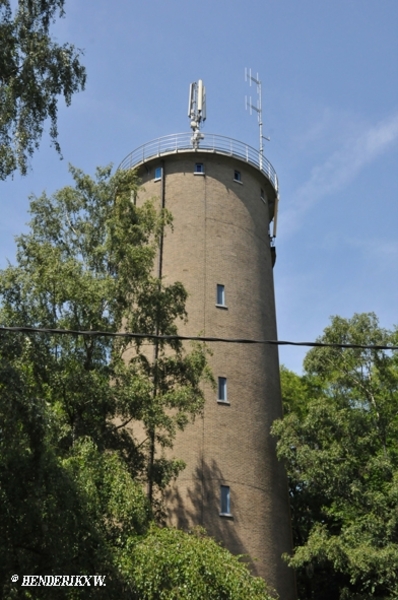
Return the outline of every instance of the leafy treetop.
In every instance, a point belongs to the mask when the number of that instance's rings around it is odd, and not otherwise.
[[[28,158],[39,145],[43,130],[45,119],[50,118],[50,137],[57,151],[61,152],[58,141],[57,120],[58,96],[63,95],[67,105],[70,105],[73,94],[85,87],[86,75],[85,69],[80,62],[81,52],[69,43],[59,45],[50,38],[50,24],[54,22],[57,12],[62,17],[64,13],[64,0],[18,0],[18,5],[13,15],[10,0],[0,0],[0,179],[4,179],[18,169],[26,175]]]
[[[318,599],[320,589],[324,600],[346,599],[367,600],[373,598],[388,599],[398,597],[398,358],[396,353],[371,349],[348,349],[323,347],[310,350],[304,361],[305,373],[301,377],[282,368],[282,389],[286,410],[284,419],[274,424],[273,431],[278,437],[278,454],[286,463],[289,476],[295,551],[288,564],[297,568],[301,600]],[[377,318],[373,313],[355,314],[350,320],[334,316],[319,341],[331,343],[396,344],[398,330],[387,331],[379,327]]]

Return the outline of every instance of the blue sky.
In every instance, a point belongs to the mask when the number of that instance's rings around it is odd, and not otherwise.
[[[0,182],[0,268],[15,257],[14,236],[22,232],[28,219],[28,194],[50,193],[69,183],[68,162],[92,174],[96,166],[112,162],[116,167],[130,151],[149,140],[172,133],[188,131],[187,104],[189,83],[202,77],[207,89],[207,120],[203,131],[233,137],[258,148],[258,120],[244,111],[244,94],[256,94],[244,80],[244,67],[250,67],[263,81],[263,111],[264,133],[272,138],[265,146],[265,154],[278,172],[281,196],[277,241],[277,262],[274,270],[279,339],[310,341],[319,336],[333,314],[351,318],[354,312],[375,311],[383,327],[389,328],[398,323],[398,4],[396,0],[262,0],[219,0],[196,2],[176,0],[149,0],[145,3],[126,0],[88,2],[65,0],[66,18],[58,22],[53,32],[59,42],[70,41],[83,50],[88,76],[86,91],[75,96],[69,109],[59,102],[59,139],[65,160],[60,161],[45,134],[27,176]],[[280,361],[299,373],[306,349],[280,348]]]

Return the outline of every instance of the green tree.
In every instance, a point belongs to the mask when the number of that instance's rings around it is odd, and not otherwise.
[[[130,581],[134,592],[133,598],[139,600],[270,600],[272,597],[263,579],[252,577],[246,565],[206,535],[203,529],[197,527],[187,534],[175,529],[152,526],[148,534],[143,538],[135,538],[131,540],[123,568],[126,579]]]
[[[398,358],[388,351],[368,349],[349,349],[322,347],[310,350],[304,361],[304,377],[282,370],[282,388],[286,411],[285,419],[274,424],[273,431],[278,437],[278,455],[286,463],[289,476],[295,551],[288,564],[298,569],[300,599],[344,599],[397,598],[398,594]],[[376,316],[371,314],[355,314],[351,320],[334,316],[319,341],[331,343],[350,343],[368,345],[397,344],[397,331],[389,332],[380,328]]]
[[[37,396],[31,386],[31,363],[29,359],[30,339],[3,333],[0,337],[0,530],[0,594],[2,598],[31,598],[29,588],[22,588],[10,580],[11,574],[91,574],[100,573],[106,576],[110,584],[107,597],[116,599],[128,588],[118,569],[118,558],[127,536],[145,533],[151,510],[140,485],[132,479],[123,461],[114,453],[101,453],[89,438],[80,438],[67,457],[60,457],[57,448],[59,428],[56,418],[46,400]],[[73,590],[72,598],[93,597],[89,589]],[[40,598],[54,598],[53,588],[40,588]],[[71,597],[67,589],[58,590],[58,597]]]
[[[18,168],[22,174],[26,174],[28,158],[39,145],[46,119],[50,118],[50,137],[57,151],[61,152],[57,139],[57,108],[58,98],[62,93],[68,106],[73,94],[84,88],[86,77],[85,70],[79,60],[81,52],[70,44],[59,45],[50,38],[50,24],[54,22],[57,11],[62,18],[64,11],[64,0],[19,0],[14,15],[9,0],[0,0],[0,179],[4,179]]]
[[[204,345],[197,345],[189,355],[185,353],[180,340],[147,342],[116,338],[111,335],[123,330],[170,335],[177,334],[176,319],[185,317],[186,292],[180,283],[165,286],[152,274],[159,236],[171,219],[167,212],[157,214],[152,202],[138,208],[132,200],[137,191],[137,182],[134,173],[117,173],[111,177],[110,168],[99,169],[95,180],[72,167],[75,186],[66,187],[49,197],[45,194],[31,200],[31,232],[18,238],[17,266],[8,266],[0,275],[3,321],[8,324],[87,331],[103,331],[110,336],[32,335],[25,359],[31,366],[31,387],[35,395],[47,399],[57,417],[60,429],[58,450],[67,454],[79,438],[87,436],[101,449],[110,448],[124,456],[133,476],[143,481],[149,478],[150,487],[163,487],[182,465],[162,457],[155,462],[150,433],[154,432],[157,444],[170,447],[177,427],[183,428],[203,407],[203,396],[199,381],[207,370]],[[148,435],[148,440],[137,439],[123,428],[128,424],[138,422]],[[116,416],[123,419],[123,426],[114,424]]]

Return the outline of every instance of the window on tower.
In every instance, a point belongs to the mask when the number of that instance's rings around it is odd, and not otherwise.
[[[155,170],[155,175],[154,180],[157,181],[161,179],[162,177],[162,167],[156,167]]]
[[[241,172],[237,170],[234,170],[234,181],[241,183],[242,182],[241,179]]]
[[[204,175],[204,164],[202,163],[196,163],[195,166],[194,174],[197,175]]]
[[[226,308],[225,295],[225,286],[221,284],[217,284],[216,293],[216,306],[218,307],[222,307]]]
[[[232,516],[231,514],[230,499],[230,488],[229,486],[221,485],[220,488],[220,505],[221,503],[220,510],[220,516]]]
[[[218,402],[224,403],[228,403],[227,394],[227,378],[225,377],[218,377]]]

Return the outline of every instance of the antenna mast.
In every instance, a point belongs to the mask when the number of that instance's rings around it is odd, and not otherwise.
[[[264,168],[263,167],[264,150],[263,143],[264,139],[270,142],[270,138],[263,135],[262,108],[262,84],[258,74],[256,78],[252,76],[251,69],[245,68],[245,81],[249,81],[250,87],[253,81],[257,86],[257,106],[253,106],[251,96],[248,101],[247,96],[245,96],[245,105],[246,111],[248,107],[251,115],[253,110],[257,111],[258,116],[260,143],[259,157],[260,169]],[[273,232],[271,238],[271,246],[274,246],[274,242],[276,234],[278,210],[279,196],[279,192],[277,192],[274,211],[273,224]]]
[[[247,111],[248,107],[251,115],[253,110],[257,111],[258,116],[260,139],[260,150],[259,152],[260,166],[261,169],[263,165],[263,157],[264,153],[263,140],[265,139],[269,141],[271,138],[263,136],[262,108],[262,85],[257,72],[257,78],[253,77],[250,69],[245,68],[245,81],[249,81],[250,87],[253,81],[257,86],[257,106],[252,105],[252,99],[250,96],[249,103],[248,102],[247,96],[245,96],[245,107]]]
[[[191,140],[194,150],[198,149],[200,141],[204,139],[204,135],[200,132],[200,124],[206,120],[206,91],[202,81],[200,78],[197,82],[190,83],[188,111],[188,116],[190,119],[190,125],[193,131]]]

